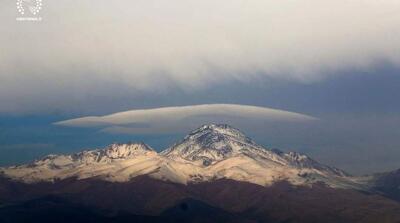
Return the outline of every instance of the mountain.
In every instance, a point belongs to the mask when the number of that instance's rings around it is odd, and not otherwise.
[[[213,124],[209,125],[205,125],[193,131],[181,141],[160,154],[166,157],[179,162],[188,162],[193,163],[212,173],[214,179],[225,178],[256,183],[262,185],[269,185],[275,182],[283,180],[287,180],[294,184],[307,184],[322,181],[334,187],[355,187],[357,183],[347,174],[341,170],[323,165],[313,160],[305,155],[294,152],[285,153],[276,149],[272,150],[263,147],[257,144],[237,129],[227,125],[221,124]]]
[[[212,165],[216,163],[233,157],[242,156],[248,157],[255,160],[267,161],[273,164],[284,166],[290,166],[295,168],[308,169],[313,169],[328,172],[335,175],[342,176],[349,176],[339,169],[329,167],[318,163],[305,155],[294,152],[284,153],[276,149],[270,150],[257,144],[238,130],[230,126],[222,124],[218,125],[212,124],[210,125],[205,125],[195,130],[188,135],[180,142],[168,149],[162,152],[161,154],[169,158],[176,160],[180,158],[206,166]]]
[[[128,181],[136,176],[145,175],[158,179],[185,184],[193,182],[199,182],[210,181],[223,178],[254,183],[265,186],[281,181],[287,181],[295,185],[308,185],[318,182],[323,182],[332,187],[347,188],[354,188],[361,187],[356,180],[341,170],[318,163],[305,155],[294,152],[285,153],[281,151],[267,149],[257,144],[238,130],[227,125],[210,124],[201,127],[193,131],[178,143],[159,154],[145,144],[114,144],[104,149],[85,151],[71,155],[49,155],[30,164],[0,169],[4,176],[26,182],[51,181],[73,177],[80,179],[95,177],[115,182]]]
[[[303,154],[269,149],[257,144],[238,130],[227,125],[217,124],[203,125],[190,133],[179,142],[159,154],[144,143],[113,144],[103,149],[89,150],[70,155],[50,155],[29,164],[0,168],[0,222],[36,222],[28,220],[37,218],[44,222],[65,222],[69,220],[75,222],[258,222],[266,223],[289,222],[295,223],[322,222],[342,223],[367,222],[393,223],[400,222],[400,203],[396,201],[396,188],[398,189],[398,172],[389,173],[365,177],[353,177],[338,169],[324,165]]]
[[[366,177],[366,181],[369,186],[371,191],[372,190],[377,191],[381,193],[385,196],[394,200],[396,200],[400,202],[400,169],[397,170],[384,173],[382,173],[371,175]]]
[[[285,165],[296,164],[307,166],[308,157],[299,155],[294,153],[288,154],[283,154],[287,157],[282,156],[282,152],[268,150],[258,145],[238,130],[226,125],[218,125],[213,124],[209,125],[205,125],[195,130],[188,135],[180,142],[160,154],[173,159],[180,158],[207,166],[211,165],[223,160],[236,156],[243,155],[255,159],[261,158],[268,159],[279,164]]]
[[[302,223],[314,222],[319,223],[396,223],[400,221],[400,204],[377,194],[362,192],[356,190],[331,188],[323,184],[315,184],[311,186],[296,186],[286,182],[280,182],[267,187],[245,182],[226,179],[222,179],[185,185],[156,179],[143,175],[126,182],[114,182],[93,178],[77,180],[73,179],[66,179],[53,182],[43,182],[31,184],[4,179],[0,179],[0,201],[5,203],[0,206],[0,223],[2,218],[12,222],[26,222],[33,217],[50,220],[41,222],[53,222],[60,219],[70,219],[74,222],[80,222],[76,215],[94,219],[88,222],[217,222]],[[58,198],[49,201],[49,196]]]
[[[173,223],[182,222],[205,223],[211,223],[215,222],[224,223],[255,223],[255,221],[248,220],[239,216],[209,205],[203,202],[189,198],[181,201],[176,205],[165,209],[163,212],[156,216],[134,214],[127,212],[121,213],[117,215],[107,215],[94,208],[90,208],[77,204],[59,196],[50,195],[23,202],[20,204],[14,204],[6,207],[0,208],[0,222],[5,223],[51,223],[55,222],[62,223],[86,223],[90,222],[97,223],[123,223],[128,222],[151,223]]]
[[[8,177],[26,182],[51,181],[72,177],[81,178],[87,178],[100,176],[105,179],[124,180],[129,172],[122,171],[122,169],[127,168],[135,163],[139,163],[143,161],[148,161],[148,165],[152,165],[153,158],[158,156],[154,150],[144,143],[129,143],[127,144],[113,144],[103,149],[89,150],[70,155],[48,155],[41,159],[29,164],[0,169],[3,174]],[[136,174],[141,174],[140,170],[135,170]],[[118,172],[119,175],[113,175]]]

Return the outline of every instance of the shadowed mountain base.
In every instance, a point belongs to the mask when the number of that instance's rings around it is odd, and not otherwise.
[[[142,175],[124,183],[116,183],[93,179],[80,180],[70,179],[49,183],[26,184],[5,179],[1,179],[0,188],[0,200],[4,202],[0,212],[1,222],[27,222],[23,219],[41,218],[45,222],[53,222],[58,219],[69,219],[74,222],[267,222],[295,222],[354,223],[358,222],[367,223],[389,223],[400,222],[400,204],[378,195],[350,190],[329,188],[322,184],[315,184],[311,187],[303,186],[294,186],[282,181],[269,187],[264,187],[249,183],[223,179],[214,181],[195,184],[183,185],[153,179]]]

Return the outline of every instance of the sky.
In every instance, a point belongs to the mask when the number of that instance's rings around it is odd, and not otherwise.
[[[157,0],[77,1],[60,0],[56,2],[44,1],[39,14],[41,21],[16,21],[20,15],[14,1],[6,1],[0,9],[0,153],[0,165],[10,165],[28,162],[49,153],[70,153],[89,148],[103,147],[113,142],[144,141],[158,150],[165,149],[201,123],[224,122],[238,128],[266,147],[303,152],[321,162],[341,168],[353,174],[364,174],[400,168],[400,30],[400,2],[396,0],[300,0],[260,0],[182,1],[178,0],[162,1]],[[87,126],[59,125],[61,121],[92,116],[102,117],[126,111],[133,111],[134,115],[121,122]],[[175,108],[165,116],[165,108]],[[204,106],[202,112],[197,113],[198,105]],[[219,107],[228,104],[233,108]],[[299,121],[299,116],[308,119]]]

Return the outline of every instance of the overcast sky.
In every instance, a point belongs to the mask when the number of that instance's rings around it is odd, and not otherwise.
[[[87,147],[103,146],[114,141],[143,140],[160,150],[179,139],[191,128],[201,122],[228,122],[243,130],[261,144],[286,150],[294,150],[306,153],[320,161],[358,174],[400,168],[400,3],[396,0],[279,0],[219,0],[172,0],[166,1],[152,0],[82,1],[59,0],[45,1],[39,15],[43,20],[39,22],[15,21],[19,15],[14,1],[3,2],[0,12],[0,166],[24,162],[48,153],[65,153],[77,151]],[[206,117],[180,120],[179,125],[161,119],[162,128],[149,128],[145,131],[133,131],[132,127],[111,125],[101,128],[83,128],[60,126],[52,123],[88,116],[102,116],[124,111],[176,106],[189,106],[203,104],[234,104],[240,106],[256,106],[316,118],[312,122],[291,122],[286,120],[260,121],[260,116],[249,117],[248,112],[238,112],[239,118],[226,113],[209,115],[210,108],[206,109]],[[155,112],[150,120],[158,120],[163,114]],[[138,122],[142,127],[150,124]]]

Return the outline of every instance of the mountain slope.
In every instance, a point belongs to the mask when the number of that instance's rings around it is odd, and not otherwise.
[[[130,180],[137,176],[145,175],[162,180],[185,184],[193,182],[202,182],[225,178],[268,186],[280,181],[287,181],[296,185],[309,185],[321,181],[332,187],[349,188],[360,188],[361,186],[351,177],[342,171],[319,163],[313,160],[305,155],[293,152],[286,153],[276,150],[269,150],[257,144],[238,130],[226,125],[211,124],[202,126],[189,134],[183,140],[159,154],[143,143],[133,144],[114,144],[104,149],[85,151],[71,155],[50,155],[31,164],[0,169],[4,176],[25,182],[52,181],[69,178],[85,179],[95,177],[105,180],[122,182]]]
[[[386,197],[395,198],[398,185],[398,172],[365,177],[353,177],[337,169],[319,163],[303,154],[268,149],[257,144],[238,130],[226,125],[204,125],[195,130],[178,143],[159,154],[143,143],[113,144],[106,148],[85,151],[70,155],[49,155],[30,164],[0,168],[0,221],[23,222],[35,218],[52,222],[60,220],[103,222],[254,222],[268,223],[273,222],[307,223],[311,222],[322,223],[395,223],[400,222],[400,203]]]
[[[270,150],[257,144],[238,130],[227,125],[222,125],[213,124],[209,125],[205,125],[193,131],[181,141],[173,146],[162,152],[161,155],[178,162],[188,162],[201,167],[213,176],[217,178],[225,178],[256,183],[262,185],[269,185],[276,181],[287,180],[294,184],[304,184],[313,183],[317,181],[322,181],[332,186],[345,187],[352,187],[357,184],[347,174],[340,170],[323,165],[313,160],[305,155],[294,152],[285,153],[278,150]]]
[[[124,180],[127,174],[131,174],[129,170],[121,171],[125,168],[133,168],[136,164],[137,168],[131,173],[139,175],[152,171],[150,167],[158,162],[157,153],[148,146],[142,143],[130,143],[128,144],[113,144],[104,149],[89,150],[70,155],[49,155],[30,164],[9,167],[0,169],[5,175],[14,179],[21,180],[27,182],[48,181],[52,181],[71,177],[75,177],[80,179],[94,177],[101,177],[105,179],[120,180]],[[116,171],[119,174],[115,175]]]
[[[40,220],[40,223],[68,223],[72,222],[77,223],[86,223],[90,222],[97,223],[129,223],[133,222],[148,223],[175,223],[179,222],[196,223],[213,223],[217,222],[224,223],[251,223],[256,221],[251,221],[218,208],[209,205],[203,202],[191,199],[186,199],[179,201],[177,205],[170,208],[166,208],[161,214],[156,216],[148,215],[140,215],[127,212],[123,212],[111,214],[106,211],[101,211],[92,206],[85,205],[70,201],[60,196],[48,195],[43,197],[33,199],[16,204],[9,205],[4,207],[0,207],[0,222],[5,223],[36,223]]]
[[[383,173],[380,173],[364,177],[365,184],[369,186],[370,190],[371,190],[379,192],[385,196],[392,199],[400,202],[400,169],[397,170]]]
[[[269,150],[257,144],[238,130],[227,125],[223,124],[212,124],[210,125],[205,125],[192,132],[179,143],[164,151],[160,154],[173,159],[176,158],[180,158],[207,166],[222,160],[236,156],[241,155],[247,156],[253,159],[259,159],[268,160],[279,165],[293,166],[299,168],[312,168],[333,173],[342,176],[346,175],[343,171],[320,164],[305,155],[294,152],[284,153],[278,150]]]
[[[43,200],[49,195],[58,197],[62,201],[61,205],[66,204],[68,209],[73,205],[73,212],[78,207],[93,211],[101,216],[111,217],[111,219],[122,219],[118,216],[157,216],[166,221],[165,217],[175,217],[174,222],[192,222],[187,220],[192,219],[196,222],[233,222],[232,218],[244,223],[247,219],[262,223],[275,223],[279,222],[300,223],[396,223],[400,221],[400,204],[379,195],[368,193],[362,193],[355,190],[330,188],[322,184],[315,184],[311,187],[307,186],[295,186],[286,182],[280,182],[267,187],[245,182],[223,179],[184,185],[155,179],[147,176],[139,176],[127,182],[113,182],[92,178],[78,180],[68,179],[52,182],[43,182],[31,184],[20,182],[10,182],[8,195],[14,192],[13,196],[5,196],[0,191],[0,202],[12,202],[12,206],[5,204],[4,208],[0,207],[0,220],[3,213],[12,220],[18,219],[25,212],[20,212],[21,208],[26,210],[29,216],[37,216],[36,211],[44,216],[52,216],[52,210],[60,206],[44,203],[50,212],[46,215],[40,207],[35,206],[27,208],[24,204],[28,201]],[[133,217],[120,222],[143,222]],[[0,189],[4,183],[0,178]],[[14,219],[8,213],[14,213]],[[192,214],[193,218],[187,217]]]

